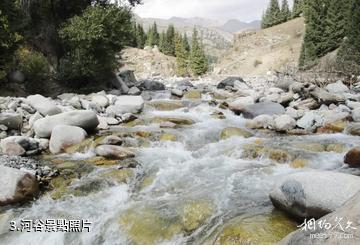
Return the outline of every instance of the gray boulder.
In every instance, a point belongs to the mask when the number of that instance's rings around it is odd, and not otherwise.
[[[360,178],[357,176],[341,173],[326,171],[308,171],[289,175],[282,178],[277,182],[275,187],[270,194],[270,198],[274,206],[297,218],[319,218],[335,210],[340,207],[360,190]]]
[[[118,72],[118,77],[123,81],[128,88],[138,85],[139,83],[135,77],[134,72],[134,71],[129,70],[125,70],[119,73]]]
[[[350,124],[349,124],[345,130],[348,134],[356,136],[360,136],[360,123],[352,123]]]
[[[95,104],[100,107],[107,108],[105,107],[109,106],[109,99],[104,95],[98,94],[91,96],[91,102]]]
[[[51,153],[56,154],[63,152],[65,149],[73,145],[75,145],[81,143],[86,138],[87,134],[85,130],[79,127],[74,126],[62,125],[57,125],[52,131],[52,132],[49,144],[49,149]]]
[[[248,97],[241,97],[237,99],[236,100],[229,103],[229,109],[233,111],[233,112],[237,114],[241,114],[242,111],[246,106],[254,104],[255,102],[254,98],[250,96],[246,96]]]
[[[316,121],[316,115],[313,111],[309,111],[305,113],[305,114],[302,118],[297,121],[297,126],[300,128],[307,130],[312,130],[314,125]]]
[[[310,94],[318,101],[323,104],[328,105],[340,103],[344,103],[346,101],[344,96],[343,96],[336,94],[330,93],[323,89],[317,88]]]
[[[14,113],[0,113],[0,124],[4,125],[9,129],[21,129],[23,121],[21,115]]]
[[[274,123],[275,129],[278,131],[288,131],[295,128],[296,124],[296,122],[293,118],[286,114],[275,118]]]
[[[335,94],[348,92],[349,90],[349,88],[345,85],[344,85],[342,81],[338,81],[335,83],[333,83],[326,86],[326,90],[331,93],[335,93]]]
[[[352,113],[352,117],[355,122],[360,122],[360,108],[357,108],[353,110]]]
[[[129,95],[140,95],[141,93],[140,89],[134,86],[135,87],[131,87],[128,92]]]
[[[260,102],[262,103],[257,103],[252,105],[248,105],[243,108],[243,109],[239,111],[246,118],[251,119],[256,117],[260,115],[280,115],[285,113],[285,108],[280,104],[272,102]]]
[[[155,91],[160,91],[165,90],[165,85],[162,83],[157,81],[149,80],[145,80],[143,81],[142,82],[142,83],[140,87],[144,89],[144,90]]]
[[[220,82],[217,86],[218,89],[226,89],[224,88],[229,87],[234,88],[235,86],[235,82],[244,83],[246,82],[240,77],[231,76],[233,77],[228,77]]]
[[[29,200],[33,198],[38,194],[39,190],[38,183],[35,176],[30,173],[0,165],[1,178],[0,179],[0,206],[8,205],[17,203]]]
[[[56,106],[54,102],[49,99],[37,94],[38,95],[32,95],[27,97],[26,102],[29,104],[38,111],[41,115],[45,116],[49,115],[50,116],[55,115],[61,113],[61,110]]]
[[[11,141],[3,142],[3,139],[0,144],[0,148],[1,152],[3,155],[12,156],[21,156],[25,155],[26,151],[21,145],[15,142],[9,142]]]
[[[360,193],[358,193],[348,201],[341,207],[334,212],[323,217],[316,222],[317,225],[313,227],[313,229],[305,229],[303,227],[296,231],[291,233],[277,244],[282,245],[356,245],[360,243],[360,223],[358,222],[360,219]],[[349,235],[352,235],[352,237],[340,239],[340,235],[346,233]],[[324,229],[324,227],[318,224],[322,223],[323,224],[329,224],[331,225],[330,229]],[[311,237],[311,235],[315,235],[318,234],[323,234],[323,239],[319,238],[321,237],[315,238]],[[347,227],[349,221],[352,228]],[[341,227],[338,224],[341,218],[340,223]],[[334,234],[338,234],[337,236]]]
[[[142,97],[143,96],[119,96],[116,101],[114,105],[109,106],[106,110],[107,115],[112,115],[121,116],[122,114],[129,113],[138,113],[143,109],[144,105],[144,101]]]
[[[76,126],[82,128],[87,131],[95,130],[99,123],[97,116],[94,112],[90,111],[72,111],[63,113],[37,120],[34,124],[34,129],[35,133],[38,137],[45,138],[50,138],[52,131],[55,127],[59,125],[63,125]]]

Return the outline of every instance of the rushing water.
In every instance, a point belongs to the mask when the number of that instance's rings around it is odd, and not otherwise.
[[[272,214],[273,208],[268,196],[274,182],[282,175],[300,171],[306,171],[310,168],[343,171],[351,171],[342,166],[343,153],[327,152],[319,153],[297,148],[295,142],[322,142],[342,144],[347,148],[360,143],[358,138],[341,134],[308,136],[276,136],[259,132],[252,138],[234,137],[224,140],[219,140],[220,132],[227,127],[235,127],[244,128],[245,120],[226,110],[221,110],[204,103],[190,103],[189,107],[171,111],[157,111],[147,107],[141,116],[145,118],[156,116],[167,116],[191,118],[196,124],[175,129],[161,129],[177,136],[177,141],[152,141],[149,147],[139,148],[136,159],[140,164],[136,169],[136,176],[127,184],[103,184],[99,182],[96,186],[97,191],[90,191],[87,195],[79,196],[68,195],[54,201],[48,193],[28,205],[5,210],[2,215],[18,222],[22,219],[86,219],[92,222],[91,232],[67,233],[4,232],[0,237],[0,244],[30,244],[34,245],[47,244],[203,244],[214,244],[225,225],[235,218],[246,221],[246,218]],[[308,161],[307,168],[293,169],[287,164],[280,164],[266,157],[247,159],[242,157],[244,146],[256,142],[262,142],[266,145],[296,152]],[[204,211],[207,215],[195,230],[186,231],[182,228],[184,208],[189,203],[200,203],[200,211]],[[74,183],[80,185],[94,179],[103,179],[102,173],[109,168],[97,167]],[[151,124],[144,126],[137,126],[130,128],[117,127],[114,131],[160,131],[158,125]],[[93,156],[92,150],[85,154],[74,153],[71,158],[84,159]],[[216,119],[210,115],[215,111],[222,111],[227,119]],[[168,97],[165,95],[160,95],[161,100]]]

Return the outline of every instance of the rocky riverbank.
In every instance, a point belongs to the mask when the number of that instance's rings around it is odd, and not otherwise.
[[[40,95],[32,95],[25,98],[0,97],[0,169],[4,176],[0,181],[0,205],[12,210],[12,205],[38,199],[34,206],[41,204],[48,195],[54,202],[65,202],[70,198],[93,198],[92,195],[106,195],[106,189],[117,188],[125,184],[130,192],[139,199],[149,186],[156,185],[148,194],[154,199],[158,195],[165,200],[164,192],[187,199],[185,193],[198,193],[190,198],[173,218],[158,216],[152,207],[132,205],[126,212],[121,214],[117,224],[127,228],[127,237],[138,243],[172,239],[174,235],[182,234],[185,240],[211,240],[216,244],[227,244],[231,240],[259,241],[255,234],[248,231],[251,227],[239,225],[243,229],[234,228],[232,224],[239,217],[255,222],[274,218],[281,226],[291,222],[284,213],[299,221],[308,218],[320,218],[337,210],[359,192],[360,140],[360,100],[356,84],[350,88],[340,81],[323,88],[290,80],[281,81],[258,78],[246,81],[239,77],[229,77],[220,82],[206,83],[178,79],[137,81],[130,71],[121,74],[115,82],[118,89],[85,95],[75,94],[63,94],[53,98],[46,98]],[[212,191],[233,186],[229,198],[231,205],[223,207],[231,214],[229,218],[218,207],[224,200],[215,200],[210,193],[194,190],[196,183],[203,184]],[[231,222],[228,226],[222,227],[216,237],[202,237],[197,234],[201,229],[208,230],[218,218]],[[140,226],[132,226],[128,221],[140,219],[132,208],[159,222],[153,227],[145,222]],[[178,179],[173,172],[189,170],[188,177],[195,173],[194,186],[188,186],[185,175]],[[285,233],[279,233],[260,242],[276,242],[295,229],[296,225]],[[235,186],[238,181],[239,186],[254,185],[252,192],[238,190]],[[219,175],[210,170],[224,161]],[[283,213],[279,215],[270,214],[271,204]],[[274,234],[270,227],[257,224],[255,229],[264,229]],[[252,199],[258,210],[246,211]],[[248,200],[237,204],[232,195]],[[230,173],[232,182],[213,180],[225,178]],[[248,218],[249,212],[256,216]]]

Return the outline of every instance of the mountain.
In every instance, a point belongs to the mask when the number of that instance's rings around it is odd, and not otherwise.
[[[235,19],[231,19],[224,24],[218,27],[220,30],[231,33],[235,33],[246,30],[253,29],[260,29],[261,22],[257,20],[256,21],[248,22],[250,23],[240,21]]]

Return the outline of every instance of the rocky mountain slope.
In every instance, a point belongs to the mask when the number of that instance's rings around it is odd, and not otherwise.
[[[279,70],[286,66],[297,66],[299,58],[305,27],[303,18],[297,18],[286,23],[263,30],[242,32],[236,35],[235,38],[233,48],[229,49],[220,59],[214,70],[214,73],[225,75],[263,75],[268,73],[268,71]]]

